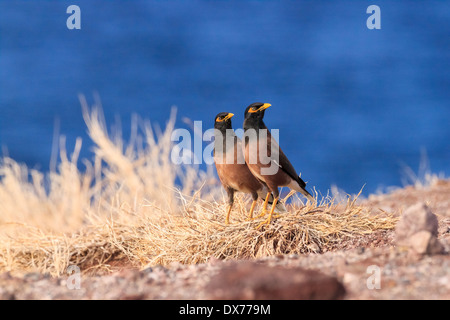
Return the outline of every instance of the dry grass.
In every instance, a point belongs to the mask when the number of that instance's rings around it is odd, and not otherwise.
[[[72,155],[68,156],[64,148],[64,139],[61,139],[59,167],[47,175],[23,166],[8,158],[0,159],[0,271],[49,273],[54,276],[62,275],[69,265],[78,265],[82,271],[91,273],[108,272],[117,262],[141,268],[150,264],[168,264],[172,262],[191,263],[205,262],[211,257],[222,259],[246,259],[276,254],[314,252],[318,248],[331,247],[346,237],[355,237],[394,227],[396,219],[390,215],[376,216],[352,201],[336,204],[327,197],[317,206],[302,205],[298,200],[288,207],[288,213],[283,214],[270,225],[259,230],[255,228],[262,220],[246,221],[250,199],[242,194],[237,197],[231,218],[232,224],[227,226],[224,222],[226,204],[224,194],[212,171],[204,172],[195,166],[172,164],[170,154],[173,146],[171,139],[175,121],[173,112],[164,131],[154,128],[147,122],[134,121],[130,142],[126,146],[120,138],[110,138],[98,107],[89,110],[83,99],[84,115],[90,137],[95,144],[93,161],[82,160],[86,170],[80,171],[77,165],[81,143],[79,139]]]
[[[331,201],[318,206],[308,205],[295,205],[289,206],[288,213],[282,214],[269,225],[260,229],[256,229],[262,219],[248,221],[246,210],[249,204],[242,198],[238,201],[241,205],[239,212],[234,212],[233,223],[229,225],[224,224],[224,206],[217,204],[210,209],[196,208],[189,210],[182,216],[173,216],[163,224],[155,224],[147,223],[137,247],[133,248],[135,252],[145,252],[149,246],[155,249],[154,255],[149,258],[149,264],[167,264],[171,262],[194,263],[206,262],[209,257],[215,257],[221,259],[249,259],[278,254],[295,254],[317,252],[325,248],[330,249],[346,237],[357,237],[372,233],[375,231],[392,229],[395,225],[396,219],[389,215],[374,216],[353,202],[334,206]]]

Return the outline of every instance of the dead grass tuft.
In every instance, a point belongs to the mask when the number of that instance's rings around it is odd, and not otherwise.
[[[146,256],[150,265],[159,264],[166,265],[172,262],[190,263],[202,263],[213,257],[226,260],[231,259],[248,259],[281,254],[296,254],[316,252],[332,248],[345,238],[362,236],[381,230],[387,230],[395,228],[396,218],[388,214],[374,215],[352,202],[334,205],[330,199],[318,206],[297,204],[288,206],[288,213],[282,214],[268,226],[261,229],[256,228],[263,218],[251,221],[247,221],[247,211],[250,204],[246,197],[242,197],[238,200],[239,206],[239,212],[233,211],[232,224],[226,225],[224,219],[225,206],[218,204],[211,207],[201,208],[187,208],[182,216],[174,216],[162,223],[143,223],[142,234],[132,252],[142,252],[142,256]],[[151,255],[147,254],[149,246],[154,249]]]

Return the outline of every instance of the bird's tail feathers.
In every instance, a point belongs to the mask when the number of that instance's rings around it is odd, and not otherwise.
[[[310,201],[313,203],[315,202],[315,198],[305,189],[301,188],[299,191],[301,193]]]
[[[301,193],[302,194],[310,201],[315,204],[315,200],[313,196],[303,187],[299,185],[297,181],[292,180],[292,181],[288,186],[289,188]]]

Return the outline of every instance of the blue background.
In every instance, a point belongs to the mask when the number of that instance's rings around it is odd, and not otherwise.
[[[350,193],[357,193],[365,183],[364,195],[387,186],[401,185],[402,163],[417,171],[421,149],[426,150],[433,172],[450,173],[450,6],[448,1],[99,1],[59,1],[0,1],[0,144],[9,157],[44,171],[49,169],[52,141],[56,122],[60,133],[67,136],[68,151],[72,149],[77,136],[83,137],[83,157],[92,157],[77,95],[82,92],[93,103],[92,92],[99,92],[108,124],[120,117],[124,134],[129,131],[131,114],[136,113],[164,126],[173,105],[178,107],[178,126],[184,126],[181,117],[204,121],[203,130],[213,126],[213,117],[222,110],[235,113],[234,128],[242,127],[244,107],[255,101],[269,102],[273,106],[265,113],[268,128],[279,128],[281,146],[308,185],[324,193],[333,183]],[[381,7],[381,31],[366,28],[367,8],[371,3]],[[68,30],[66,9],[71,3],[81,7],[81,30]]]

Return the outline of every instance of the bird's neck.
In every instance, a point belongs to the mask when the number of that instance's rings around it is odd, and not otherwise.
[[[267,128],[263,121],[258,119],[245,119],[244,122],[243,126],[244,132],[250,129],[258,130],[261,129],[267,129]]]
[[[261,134],[265,136],[266,137],[270,137],[270,132],[262,120],[256,120],[256,121],[252,119],[251,121],[245,120],[244,123],[244,136],[243,140],[246,147],[251,140],[255,140],[255,138],[257,142]]]
[[[234,147],[234,144],[237,137],[235,134],[233,129],[224,129],[222,130],[216,130],[214,136],[215,134],[214,151],[216,153],[223,153],[228,149]]]

